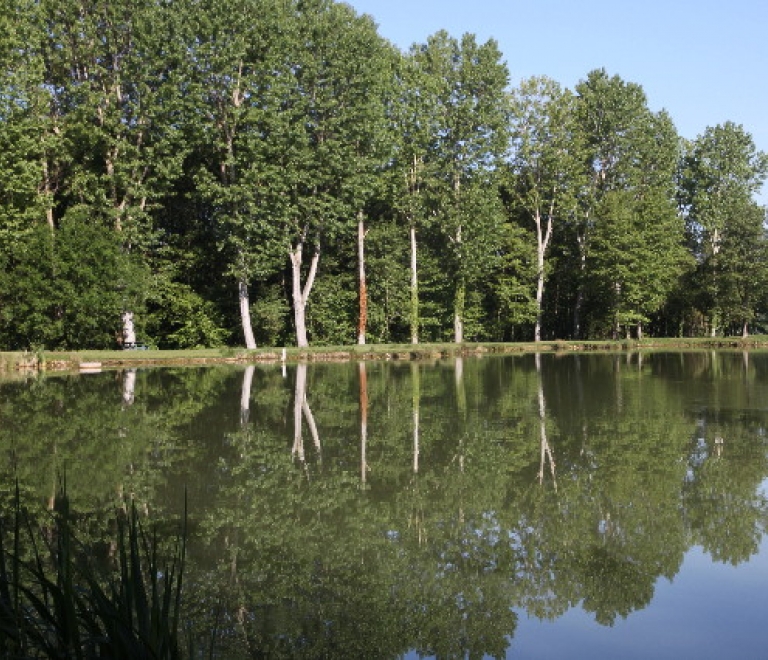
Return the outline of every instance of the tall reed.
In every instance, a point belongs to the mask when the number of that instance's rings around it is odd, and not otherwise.
[[[180,636],[182,587],[186,556],[186,501],[183,522],[170,562],[160,559],[158,534],[144,530],[134,503],[118,515],[117,570],[106,574],[96,569],[93,553],[77,540],[65,487],[58,495],[49,533],[43,534],[22,506],[17,483],[12,513],[5,520],[0,516],[0,658],[58,658],[175,659],[193,656],[191,641],[185,648]],[[26,553],[31,559],[21,557],[25,540],[29,544]]]

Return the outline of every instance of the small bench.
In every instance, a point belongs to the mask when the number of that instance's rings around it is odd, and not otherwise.
[[[148,350],[148,346],[146,345],[134,342],[128,342],[123,344],[123,350]]]

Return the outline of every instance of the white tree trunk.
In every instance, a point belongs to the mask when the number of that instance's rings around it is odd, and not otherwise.
[[[313,255],[308,276],[303,288],[301,284],[301,270],[303,259],[303,242],[299,242],[297,246],[290,252],[290,256],[292,268],[292,292],[297,342],[298,347],[308,347],[308,341],[306,327],[306,306],[316,276],[320,253],[317,249]]]
[[[417,266],[417,248],[416,227],[412,224],[410,228],[411,262],[411,310],[410,314],[411,320],[411,340],[412,344],[419,344],[419,335],[418,331],[419,321],[418,287]]]
[[[250,306],[248,286],[246,282],[242,279],[238,281],[239,300],[239,304],[241,320],[246,347],[249,351],[257,348],[255,339],[252,328],[250,313]]]
[[[534,340],[537,342],[541,341],[542,310],[544,289],[545,285],[545,256],[552,236],[554,207],[552,204],[546,223],[546,231],[542,226],[542,218],[540,212],[536,212],[534,218],[536,226],[537,240],[537,279],[536,302],[536,318],[534,335]]]
[[[464,327],[463,318],[464,312],[466,291],[463,276],[460,276],[454,300],[454,342],[458,344],[463,343],[464,339]],[[456,248],[461,260],[462,232],[462,228],[459,224],[455,238]]]
[[[458,344],[463,343],[464,339],[463,334],[464,325],[463,324],[463,319],[459,313],[455,313],[454,318],[454,342]]]

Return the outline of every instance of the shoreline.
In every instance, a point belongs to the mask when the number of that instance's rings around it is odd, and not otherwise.
[[[0,374],[40,372],[65,372],[72,371],[86,373],[104,369],[114,369],[144,366],[190,366],[224,364],[270,364],[279,363],[369,361],[392,360],[405,361],[443,359],[452,357],[546,353],[709,350],[745,350],[768,349],[768,336],[761,335],[752,337],[682,338],[652,338],[640,340],[558,341],[502,343],[463,343],[367,345],[267,348],[248,350],[241,348],[192,349],[184,350],[149,350],[0,352]]]

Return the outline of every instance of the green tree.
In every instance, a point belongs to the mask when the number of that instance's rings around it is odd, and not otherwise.
[[[578,196],[583,188],[582,149],[582,134],[575,129],[575,96],[552,79],[541,77],[524,80],[512,94],[512,150],[510,168],[511,181],[508,186],[512,214],[523,216],[526,227],[532,220],[536,242],[536,280],[534,341],[540,341],[542,334],[542,317],[545,286],[550,269],[547,261],[555,227],[569,220],[575,213]]]
[[[600,222],[595,227],[587,265],[592,294],[604,305],[606,323],[612,328],[611,333],[615,339],[623,326],[628,337],[632,327],[636,328],[637,338],[641,340],[644,326],[650,321],[651,316],[660,310],[678,283],[687,263],[687,253],[682,241],[683,231],[682,221],[674,212],[670,197],[651,192],[639,202],[630,191],[610,191],[595,210]]]
[[[5,0],[0,8],[0,65],[3,75],[0,85],[0,250],[11,250],[14,244],[37,224],[45,222],[54,230],[54,194],[60,182],[64,149],[60,129],[60,118],[49,89],[44,84],[46,80],[44,24],[43,12],[39,4],[22,0]]]
[[[760,314],[766,312],[768,301],[768,239],[766,235],[765,220],[766,210],[751,200],[745,201],[741,209],[734,209],[734,215],[723,230],[721,248],[716,258],[712,260],[713,276],[717,282],[716,299],[722,301],[720,305],[724,324],[731,327],[733,332],[739,332],[743,338],[748,336],[750,326]]]
[[[281,3],[268,0],[233,0],[226,3],[206,3],[200,8],[204,18],[195,34],[194,57],[195,110],[201,115],[196,139],[203,150],[203,166],[197,173],[196,184],[208,204],[215,224],[218,247],[227,255],[226,275],[233,277],[237,285],[241,328],[247,349],[257,348],[252,326],[249,287],[253,278],[266,276],[278,268],[282,256],[276,224],[281,212],[281,196],[285,191],[283,150],[299,129],[292,122],[296,117],[282,111],[281,106],[290,89],[286,54],[294,45],[290,39],[293,17]]]
[[[16,242],[14,251],[0,263],[3,273],[0,277],[0,337],[5,346],[17,350],[39,347],[52,349],[111,348],[120,330],[119,317],[126,297],[135,299],[135,295],[124,283],[140,287],[145,276],[143,267],[123,251],[120,239],[111,229],[77,220],[69,216],[54,233],[46,224],[41,224]]]
[[[39,195],[50,202],[44,203],[48,225],[55,230],[63,221],[100,223],[118,233],[124,250],[146,261],[155,239],[152,212],[179,173],[185,148],[180,138],[182,83],[186,75],[184,49],[176,36],[179,14],[152,0],[137,3],[108,3],[42,2],[36,5],[38,19],[44,27],[38,31],[44,69],[38,83],[46,95],[47,123],[40,127],[43,138]],[[125,297],[122,314],[129,320],[142,301],[143,293],[137,298]],[[121,282],[126,292],[137,291],[137,282]],[[124,334],[130,329],[127,320]]]
[[[467,286],[481,278],[492,259],[499,240],[502,214],[496,178],[501,159],[508,146],[509,114],[506,90],[509,74],[495,40],[478,45],[474,35],[465,34],[460,41],[441,31],[429,38],[426,43],[413,49],[412,55],[435,83],[435,92],[439,113],[430,138],[433,175],[427,183],[430,208],[437,218],[438,227],[446,238],[452,266],[454,342],[464,342],[464,321]]]
[[[761,245],[760,228],[764,219],[758,209],[754,208],[753,197],[760,189],[768,172],[768,154],[757,150],[751,135],[741,126],[727,121],[725,124],[709,128],[690,145],[682,160],[679,190],[679,200],[698,267],[702,291],[702,310],[709,318],[709,332],[714,337],[725,320],[726,310],[735,295],[733,278],[738,279],[748,265],[734,263],[733,259],[744,258],[746,245],[741,241],[756,240],[755,246]],[[762,258],[758,258],[754,266],[755,282],[758,288],[763,280],[761,270]],[[739,314],[744,328],[753,315],[754,310]],[[727,252],[723,254],[725,233],[730,235]]]
[[[604,70],[596,70],[578,85],[577,119],[586,147],[584,163],[589,182],[582,194],[580,214],[576,224],[576,238],[579,262],[578,287],[574,309],[574,335],[582,335],[582,313],[587,295],[592,309],[591,327],[594,333],[618,335],[620,326],[635,325],[639,337],[650,313],[661,307],[684,267],[683,228],[676,215],[674,184],[679,152],[679,139],[669,115],[663,111],[654,114],[648,108],[645,94],[639,85],[625,82],[617,76],[609,77]],[[615,249],[613,241],[620,234],[624,237],[620,249]]]
[[[406,224],[409,240],[410,297],[407,316],[410,329],[410,342],[415,344],[419,343],[421,320],[419,284],[419,230],[425,229],[429,222],[429,209],[427,201],[427,189],[433,174],[434,164],[430,156],[432,138],[437,129],[439,108],[436,90],[440,84],[418,56],[418,50],[414,46],[409,54],[401,57],[395,70],[395,96],[388,111],[392,127],[392,141],[395,146],[392,166],[386,170],[388,178],[389,203],[397,215]]]

